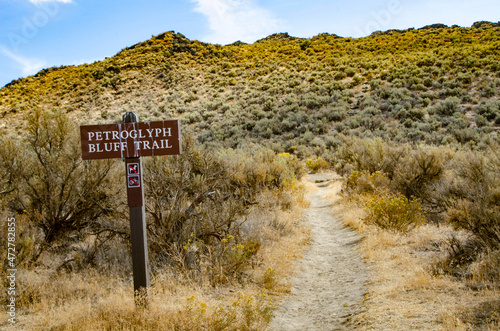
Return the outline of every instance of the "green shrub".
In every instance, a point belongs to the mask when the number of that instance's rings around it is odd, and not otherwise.
[[[477,126],[481,128],[489,125],[489,121],[483,116],[479,114],[477,114],[475,120]]]
[[[483,247],[492,250],[500,248],[500,155],[498,151],[498,146],[493,146],[486,155],[471,152],[458,154],[457,159],[456,168],[457,178],[451,182],[447,190],[443,194],[445,198],[444,202],[447,208],[446,215],[446,220],[458,228],[470,231],[480,242]]]
[[[493,99],[489,99],[491,100],[484,101],[478,106],[477,113],[485,118],[490,121],[494,120],[496,117],[500,115],[500,100]]]
[[[460,110],[460,99],[456,97],[449,97],[443,101],[439,102],[430,109],[429,112],[431,114],[436,114],[442,116],[452,116],[455,112],[459,112]]]

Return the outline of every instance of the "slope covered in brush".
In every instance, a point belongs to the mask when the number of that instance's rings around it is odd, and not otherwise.
[[[469,28],[435,25],[417,29],[377,32],[365,38],[344,38],[324,33],[308,39],[294,38],[285,33],[272,35],[253,44],[235,43],[227,46],[213,45],[189,40],[179,33],[167,32],[125,49],[113,57],[91,64],[46,69],[31,77],[14,81],[0,90],[0,114],[4,127],[10,122],[20,130],[25,116],[35,109],[61,109],[81,123],[117,122],[125,110],[135,111],[144,120],[181,118],[185,128],[196,132],[201,142],[223,143],[233,147],[243,143],[265,141],[276,150],[284,150],[302,155],[314,152],[320,154],[336,142],[334,138],[340,133],[365,137],[378,137],[399,142],[424,142],[430,144],[462,144],[481,145],[497,138],[496,131],[500,122],[500,105],[498,89],[500,85],[500,27],[495,23],[479,22]]]

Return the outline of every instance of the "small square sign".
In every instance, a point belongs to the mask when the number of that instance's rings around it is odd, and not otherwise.
[[[131,188],[140,187],[140,179],[139,175],[128,175],[128,187]]]
[[[130,163],[126,165],[128,166],[127,168],[128,172],[127,170],[128,175],[139,175],[140,168],[139,167],[139,163]]]

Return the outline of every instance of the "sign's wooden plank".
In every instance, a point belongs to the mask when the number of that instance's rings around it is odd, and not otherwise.
[[[80,131],[82,151],[82,158],[86,160],[97,159],[138,157],[145,156],[170,155],[181,154],[182,151],[179,120],[167,120],[163,121],[139,122],[97,125],[86,125],[80,126]]]

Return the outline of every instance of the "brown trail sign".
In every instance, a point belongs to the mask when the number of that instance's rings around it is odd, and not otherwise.
[[[115,158],[125,158],[127,186],[127,193],[130,216],[134,286],[134,292],[136,296],[142,288],[147,290],[149,286],[148,257],[143,186],[142,179],[142,167],[141,156],[174,155],[182,153],[181,144],[180,125],[178,120],[171,120],[148,122],[138,122],[138,116],[130,111],[123,115],[124,123],[97,125],[86,125],[80,126],[82,157],[85,160]]]
[[[93,159],[120,158],[180,154],[181,148],[179,120],[166,120],[164,121],[142,122],[128,122],[115,124],[95,125],[86,125],[80,126],[80,130],[82,146],[82,158],[86,160]]]

